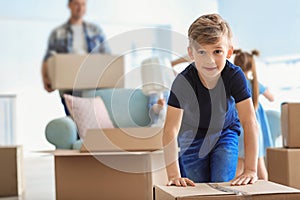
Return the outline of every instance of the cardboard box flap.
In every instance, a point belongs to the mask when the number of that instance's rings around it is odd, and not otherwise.
[[[86,135],[83,140],[83,144],[80,152],[84,152],[91,151],[89,152],[104,151],[153,151],[158,150],[163,148],[162,139],[162,127],[136,127],[134,128],[124,128],[102,129],[93,129],[87,130]]]
[[[231,194],[226,192],[225,192],[214,189],[207,184],[203,183],[197,183],[195,187],[185,187],[179,188],[175,186],[156,186],[154,187],[162,190],[165,191],[175,197],[186,197],[205,196],[226,195]],[[235,193],[230,193],[233,194]]]
[[[60,149],[56,149],[54,150],[47,150],[35,151],[33,152],[37,153],[54,156],[71,156],[69,157],[76,156],[119,156],[124,156],[133,155],[137,156],[150,155],[157,155],[162,154],[162,150],[154,151],[115,151],[91,152],[81,152],[78,150]]]
[[[251,184],[243,186],[226,186],[224,187],[235,189],[246,193],[250,195],[269,194],[275,194],[294,193],[300,193],[300,190],[282,185],[272,182],[262,180],[258,180],[255,184]]]
[[[300,190],[289,187],[271,182],[262,180],[258,180],[255,184],[251,184],[240,186],[231,186],[229,182],[222,183],[218,183],[222,190],[215,189],[208,184],[204,183],[197,183],[195,187],[185,187],[179,188],[175,186],[155,186],[156,189],[165,191],[174,197],[189,197],[206,196],[229,195],[235,195],[237,191],[244,195],[250,196],[254,195],[273,194],[278,194],[299,193],[300,195]],[[228,192],[224,192],[227,188]]]

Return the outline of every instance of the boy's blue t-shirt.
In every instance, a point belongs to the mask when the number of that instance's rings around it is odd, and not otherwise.
[[[199,78],[197,69],[192,62],[186,69],[177,76],[173,83],[168,101],[168,105],[185,110],[184,111],[181,126],[179,134],[191,130],[196,134],[195,138],[204,138],[208,131],[213,132],[218,132],[226,129],[230,129],[240,134],[240,125],[235,104],[252,96],[248,87],[246,78],[240,67],[236,66],[227,60],[226,65],[221,73],[221,77],[218,81],[214,89],[207,89],[202,83]]]

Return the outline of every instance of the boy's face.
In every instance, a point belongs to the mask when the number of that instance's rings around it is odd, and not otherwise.
[[[191,59],[194,60],[198,73],[200,77],[201,78],[205,80],[211,80],[211,79],[220,77],[220,75],[225,66],[226,60],[228,58],[230,58],[233,52],[233,47],[232,47],[228,45],[228,41],[226,37],[222,37],[219,41],[219,42],[215,44],[201,45],[195,45],[188,47],[188,53]]]

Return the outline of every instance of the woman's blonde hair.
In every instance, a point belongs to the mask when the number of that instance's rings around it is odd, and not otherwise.
[[[246,52],[241,50],[242,49],[238,49],[233,52],[235,55],[236,53],[234,60],[234,64],[238,66],[242,69],[246,76],[250,81],[252,86],[252,97],[254,108],[257,109],[258,105],[259,89],[258,80],[257,76],[256,65],[255,61],[254,56],[259,56],[259,51],[255,50],[251,51],[251,53]],[[248,77],[249,72],[251,72],[252,77]]]
[[[226,36],[228,41],[229,45],[232,45],[232,31],[229,25],[220,15],[216,14],[207,14],[209,15],[205,15],[201,16],[194,21],[189,28],[188,32],[189,44],[193,46],[201,44],[215,44],[222,38],[220,37]]]

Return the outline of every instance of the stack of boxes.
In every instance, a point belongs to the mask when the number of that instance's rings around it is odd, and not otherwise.
[[[285,185],[300,189],[300,175],[299,171],[300,159],[300,103],[283,103],[281,106],[281,124],[283,143],[283,148],[267,148],[267,164],[269,175],[269,180],[275,182]]]
[[[165,168],[163,151],[161,150],[162,146],[162,131],[161,127],[137,127],[133,128],[93,129],[88,130],[83,141],[83,145],[80,150],[73,150],[57,149],[53,152],[55,163],[55,176],[56,200],[61,200],[70,199],[75,200],[88,199],[90,200],[95,199],[130,200],[134,199],[149,200],[153,200],[153,185],[158,184],[165,185],[168,179]]]
[[[57,149],[52,152],[55,162],[55,181],[56,199],[61,200],[70,199],[74,200],[79,199],[115,199],[130,200],[134,199],[149,200],[153,200],[153,184],[167,184],[167,179],[163,157],[162,144],[162,135],[161,128],[149,127],[136,127],[134,128],[126,128],[100,129],[88,130],[86,135],[83,141],[83,145],[80,151],[76,150]],[[48,70],[53,89],[76,89],[80,90],[87,89],[93,90],[97,88],[123,88],[125,83],[125,79],[133,75],[125,74],[124,56],[115,55],[99,54],[86,55],[58,54],[51,57],[48,61]]]

